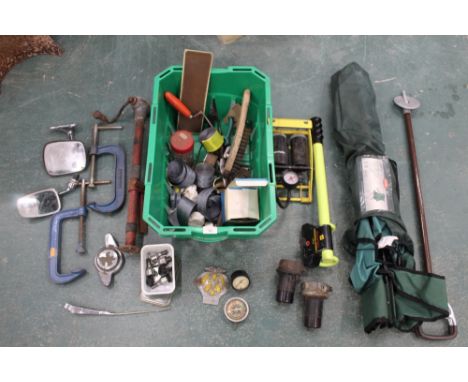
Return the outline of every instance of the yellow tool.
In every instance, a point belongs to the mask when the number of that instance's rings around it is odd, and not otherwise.
[[[315,177],[317,197],[319,226],[315,226],[311,224],[304,224],[302,227],[302,237],[303,257],[304,265],[308,267],[331,267],[337,265],[340,260],[334,255],[333,248],[332,232],[335,230],[335,225],[331,222],[329,206],[325,163],[323,147],[323,133],[321,120],[319,117],[315,117],[310,120],[278,118],[273,119],[274,134],[286,134],[289,138],[299,135],[307,136],[309,148],[309,163],[307,183],[301,182],[297,183],[294,188],[295,193],[289,196],[289,200],[293,202],[307,203],[311,203],[313,199],[312,187],[315,173]],[[294,166],[279,166],[275,164],[276,170],[293,169],[294,171]],[[285,185],[278,182],[276,186],[279,189],[284,189]],[[283,202],[287,201],[288,197],[282,196],[277,198]]]
[[[325,162],[323,148],[323,133],[321,120],[318,116],[311,119],[313,126],[312,135],[313,145],[314,167],[316,186],[319,221],[319,226],[315,226],[310,224],[303,224],[302,229],[303,261],[305,266],[310,267],[331,267],[337,265],[340,260],[334,255],[333,246],[332,233],[335,229],[335,225],[331,222],[328,197]]]

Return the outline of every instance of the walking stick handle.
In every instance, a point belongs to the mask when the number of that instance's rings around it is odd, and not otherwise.
[[[449,316],[445,319],[448,325],[448,334],[439,335],[429,334],[423,331],[423,324],[415,328],[415,332],[416,336],[427,340],[440,341],[447,340],[451,340],[456,337],[458,333],[458,329],[454,312],[450,304],[448,304],[449,312]]]

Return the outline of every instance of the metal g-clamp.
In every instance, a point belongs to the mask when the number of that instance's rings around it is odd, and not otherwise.
[[[104,213],[111,213],[121,208],[125,200],[126,165],[125,152],[123,148],[119,145],[107,145],[105,146],[98,146],[94,154],[97,156],[108,154],[114,155],[115,159],[115,164],[114,180],[113,180],[115,192],[114,193],[114,198],[109,202],[104,204],[100,204],[93,202],[86,206],[97,212]]]

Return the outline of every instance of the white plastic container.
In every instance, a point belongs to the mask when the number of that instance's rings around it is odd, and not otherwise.
[[[174,249],[172,245],[168,244],[156,244],[152,245],[145,245],[141,250],[140,254],[141,276],[141,291],[143,295],[148,296],[156,296],[169,295],[173,293],[175,289],[176,284],[175,279],[175,262]],[[168,254],[172,260],[172,282],[165,284],[159,285],[158,287],[152,288],[146,284],[146,260],[152,253],[156,253],[164,251],[164,250],[168,250]]]

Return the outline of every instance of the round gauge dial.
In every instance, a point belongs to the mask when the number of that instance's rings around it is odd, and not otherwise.
[[[286,188],[292,188],[296,186],[299,182],[299,177],[297,173],[293,171],[289,170],[288,170],[284,172],[282,176],[283,180],[283,184],[284,184]]]
[[[244,321],[247,317],[249,313],[249,306],[247,302],[243,299],[238,297],[233,297],[226,302],[224,308],[224,313],[227,319],[232,322],[237,323]]]
[[[238,271],[233,272],[231,276],[231,285],[234,290],[239,291],[243,291],[247,289],[250,285],[250,279],[247,273],[248,272],[246,272],[242,270],[238,270]]]

